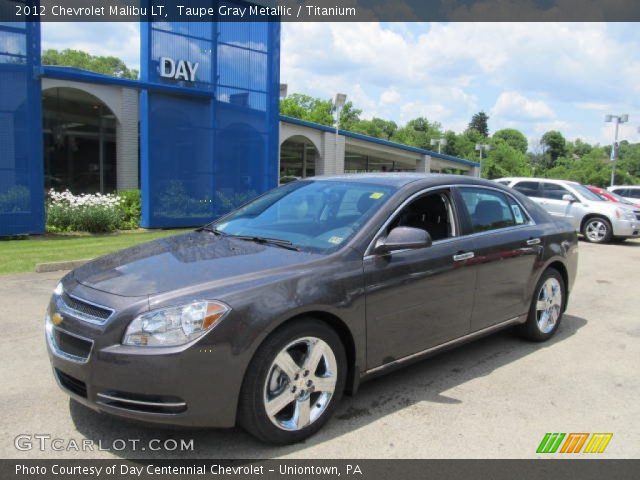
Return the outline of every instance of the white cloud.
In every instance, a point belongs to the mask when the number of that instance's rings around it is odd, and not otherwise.
[[[383,92],[380,97],[380,102],[383,104],[393,104],[399,102],[401,98],[401,95],[395,87],[391,87]]]
[[[550,119],[556,117],[553,111],[544,101],[538,100],[532,100],[517,92],[507,91],[500,94],[492,111],[492,115],[506,119],[526,121],[531,120]]]

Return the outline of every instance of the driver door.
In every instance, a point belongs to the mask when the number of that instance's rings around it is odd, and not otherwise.
[[[381,233],[384,238],[394,226],[410,226],[427,230],[433,238],[433,244],[429,247],[419,249],[398,251],[387,254],[371,254],[364,258],[367,330],[367,368],[371,369],[441,344],[469,333],[476,281],[476,273],[470,258],[474,247],[473,238],[456,236],[459,229],[450,191],[443,190],[419,195],[411,202],[396,212]],[[437,204],[436,197],[442,199],[442,205]],[[432,198],[424,201],[429,194]]]

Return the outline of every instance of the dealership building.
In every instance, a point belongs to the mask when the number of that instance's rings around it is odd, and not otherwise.
[[[141,79],[128,80],[65,67],[41,65],[40,27],[39,23],[0,23],[0,236],[44,232],[44,191],[69,189],[75,193],[112,192],[140,188],[143,208],[141,225],[149,229],[199,225],[286,180],[326,174],[389,171],[451,172],[478,176],[479,165],[475,162],[280,115],[280,25],[276,23],[190,22],[141,22]]]

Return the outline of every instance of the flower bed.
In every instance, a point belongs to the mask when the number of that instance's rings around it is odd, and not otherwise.
[[[94,233],[112,232],[125,226],[125,213],[123,209],[123,200],[120,196],[112,194],[89,194],[73,195],[70,191],[58,192],[52,189],[48,192],[46,209],[47,221],[47,231],[54,232],[84,231]]]

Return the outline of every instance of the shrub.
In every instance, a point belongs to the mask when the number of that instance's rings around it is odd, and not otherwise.
[[[47,230],[55,232],[82,231],[94,233],[100,233],[111,232],[121,228],[124,216],[121,206],[122,201],[119,196],[108,194],[104,195],[100,194],[90,195],[84,194],[76,196],[67,190],[63,192],[56,192],[52,189],[48,194],[47,209]]]
[[[122,229],[136,229],[139,227],[141,212],[141,198],[139,190],[120,191],[118,195],[121,199],[120,208],[122,212]]]

